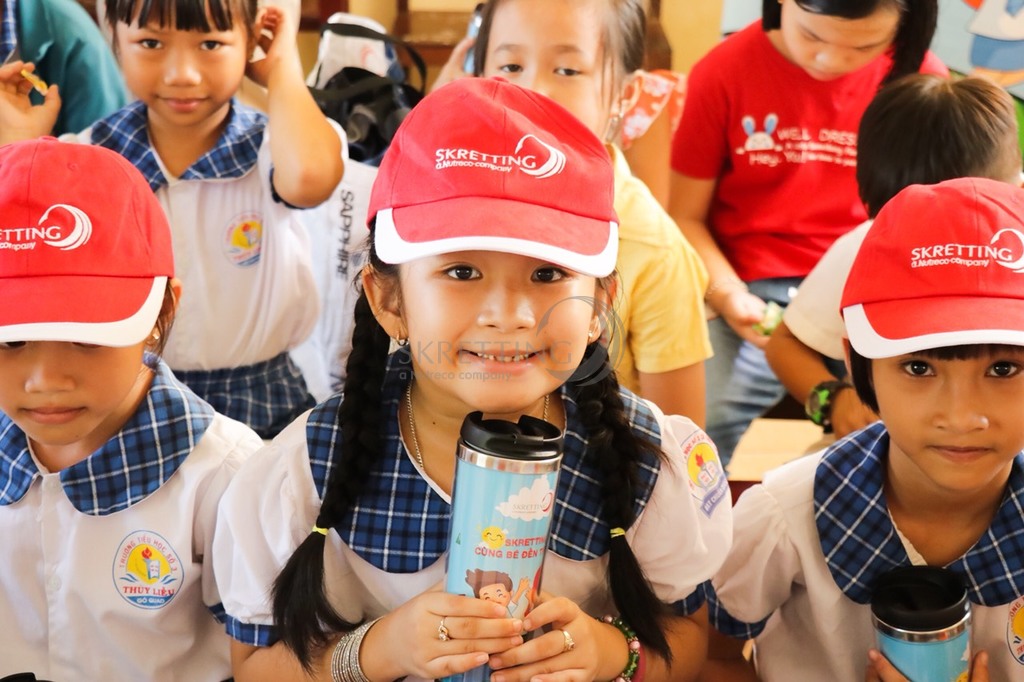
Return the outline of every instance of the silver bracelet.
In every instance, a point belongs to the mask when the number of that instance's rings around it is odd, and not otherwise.
[[[362,625],[342,637],[335,646],[331,661],[331,674],[332,682],[370,682],[363,672],[359,662],[359,652],[367,631],[381,618],[377,618]]]

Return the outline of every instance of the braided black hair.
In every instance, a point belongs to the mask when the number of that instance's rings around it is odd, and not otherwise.
[[[337,419],[341,429],[340,441],[315,526],[325,529],[336,526],[354,503],[380,451],[380,427],[382,395],[390,338],[374,316],[365,291],[361,291],[355,307],[352,349],[346,365],[345,388]],[[315,653],[328,645],[332,634],[349,630],[358,625],[344,620],[331,605],[324,590],[324,561],[325,535],[314,531],[296,549],[275,581],[273,589],[273,611],[276,633],[307,670],[311,670]],[[383,276],[394,276],[395,268],[382,263],[371,250],[371,266]]]
[[[637,436],[631,428],[619,390],[619,384],[606,357],[599,372],[576,385],[576,397],[587,438],[587,457],[593,457],[601,473],[604,506],[602,515],[611,527],[629,528],[635,520],[634,502],[638,478],[638,467],[643,454],[652,453],[660,457],[660,450],[652,443]],[[608,580],[613,599],[623,620],[629,623],[643,644],[670,662],[673,657],[661,625],[663,617],[669,614],[668,606],[655,595],[625,537],[619,536],[611,539],[609,550]],[[586,365],[589,356],[603,352],[599,341],[589,345],[582,365]]]

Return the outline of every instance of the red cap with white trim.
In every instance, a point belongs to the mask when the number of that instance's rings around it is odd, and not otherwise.
[[[170,228],[161,206],[139,171],[118,153],[97,146],[63,143],[50,137],[0,146],[0,290],[4,299],[0,309],[0,342],[35,341],[63,341],[125,347],[141,342],[151,333],[162,306],[167,281],[174,273]]]
[[[404,120],[383,160],[371,195],[369,219],[375,226],[374,242],[379,258],[394,265],[423,257],[465,250],[496,251],[535,257],[590,276],[602,277],[613,272],[617,253],[617,219],[613,206],[614,184],[611,160],[602,142],[569,112],[547,97],[499,79],[465,78],[443,86],[423,99]]]
[[[976,178],[960,178],[933,185],[913,185],[900,192],[884,206],[869,229],[847,279],[841,304],[849,342],[860,355],[869,358],[892,357],[921,350],[971,344],[1024,345],[1024,190],[1000,181]]]

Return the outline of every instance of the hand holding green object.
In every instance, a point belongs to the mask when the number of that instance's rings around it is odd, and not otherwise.
[[[765,336],[769,336],[782,320],[784,308],[774,301],[769,301],[766,305],[765,311],[761,321],[753,325],[754,330],[758,333]]]

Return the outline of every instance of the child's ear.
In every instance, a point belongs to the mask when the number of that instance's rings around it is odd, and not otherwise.
[[[397,289],[397,283],[380,275],[370,266],[365,266],[361,273],[362,286],[374,316],[381,326],[392,339],[406,339],[408,335],[406,326],[401,313],[400,298]]]
[[[175,315],[180,304],[181,297],[183,292],[183,287],[180,279],[173,277],[169,281],[169,285],[171,289],[173,302],[173,312]]]
[[[639,72],[633,72],[626,75],[616,101],[615,106],[622,115],[631,110],[638,102],[640,95],[640,81]]]

